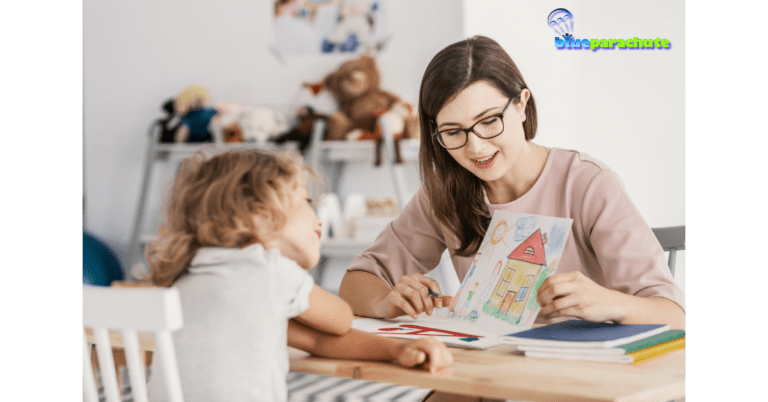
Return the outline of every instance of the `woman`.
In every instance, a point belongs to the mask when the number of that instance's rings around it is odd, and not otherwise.
[[[419,110],[422,136],[419,160],[423,185],[394,222],[383,231],[372,246],[353,261],[343,279],[339,295],[350,303],[356,315],[375,317],[411,316],[447,305],[451,297],[434,298],[429,296],[428,290],[441,294],[438,284],[424,275],[437,265],[443,252],[447,247],[459,279],[465,277],[495,210],[572,218],[574,222],[556,274],[548,278],[539,289],[537,299],[542,308],[536,322],[547,323],[571,318],[622,323],[665,323],[674,328],[684,329],[683,293],[674,283],[665,261],[662,248],[625,191],[618,177],[604,164],[581,152],[538,145],[532,141],[536,134],[537,118],[534,98],[510,56],[492,39],[478,36],[450,45],[435,56],[427,67],[420,87]]]

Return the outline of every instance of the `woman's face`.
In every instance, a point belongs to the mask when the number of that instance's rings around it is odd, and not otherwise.
[[[473,133],[469,133],[467,142],[463,147],[447,151],[459,164],[486,182],[492,182],[500,179],[513,168],[520,157],[526,144],[522,123],[525,119],[525,104],[529,96],[526,88],[520,95],[520,102],[511,104],[503,118],[504,130],[500,135],[490,139],[482,139]],[[480,81],[472,84],[460,92],[440,110],[435,119],[439,131],[450,129],[467,129],[477,122],[486,118],[502,112],[510,99],[488,81]]]

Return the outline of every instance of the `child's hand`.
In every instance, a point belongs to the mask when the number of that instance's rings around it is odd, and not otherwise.
[[[423,367],[431,372],[434,372],[449,365],[453,362],[452,354],[444,344],[433,337],[425,337],[403,344],[397,355],[397,360],[400,365],[407,367],[413,367],[419,365],[423,365]]]

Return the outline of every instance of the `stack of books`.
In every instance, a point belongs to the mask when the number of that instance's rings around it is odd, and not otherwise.
[[[669,330],[669,325],[641,325],[598,323],[576,320],[570,320],[500,337],[502,343],[515,345],[525,356],[625,363],[639,363],[685,347],[685,330]]]

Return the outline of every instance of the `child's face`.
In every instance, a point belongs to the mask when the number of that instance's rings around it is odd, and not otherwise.
[[[286,224],[276,241],[276,245],[282,255],[295,261],[304,269],[309,269],[316,266],[320,258],[320,230],[322,224],[309,202],[308,192],[304,184],[300,183],[291,191],[291,207],[289,211]]]

